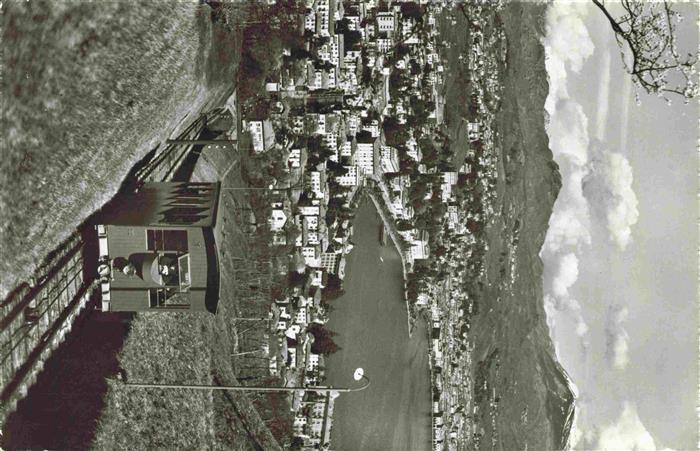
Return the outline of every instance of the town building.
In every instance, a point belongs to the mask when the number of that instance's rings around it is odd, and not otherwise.
[[[389,11],[390,12],[379,12],[376,18],[377,24],[377,28],[378,32],[383,33],[394,33],[396,26],[396,22],[395,18],[394,13]]]
[[[372,143],[358,143],[357,148],[354,155],[355,165],[360,171],[362,175],[374,175],[374,161],[375,145]]]

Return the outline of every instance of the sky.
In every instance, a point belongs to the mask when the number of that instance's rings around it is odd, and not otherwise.
[[[668,105],[661,99],[639,92],[639,106],[635,100],[635,89],[623,66],[621,54],[605,16],[591,3],[555,3],[547,12],[545,47],[550,89],[545,108],[549,118],[547,130],[552,151],[562,174],[562,188],[555,204],[541,256],[544,264],[545,310],[558,357],[577,388],[576,419],[569,444],[575,449],[697,449],[698,339],[697,335],[698,225],[698,103],[684,105],[680,97]],[[697,6],[687,3],[673,6],[685,16],[678,29],[682,48],[698,49]]]

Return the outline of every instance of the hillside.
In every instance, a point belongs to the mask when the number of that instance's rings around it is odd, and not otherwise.
[[[543,31],[544,5],[514,3],[506,5],[500,16],[508,43],[507,64],[502,80],[503,88],[501,109],[496,117],[499,153],[498,200],[496,219],[487,229],[489,248],[486,255],[486,273],[479,311],[472,328],[474,346],[475,404],[479,406],[479,423],[483,428],[480,449],[512,449],[550,450],[563,448],[568,436],[573,410],[574,397],[564,371],[557,361],[549,334],[543,304],[542,263],[538,255],[543,242],[552,208],[561,184],[558,168],[553,161],[545,130],[544,103],[548,90],[543,48],[540,42]]]
[[[229,48],[231,41],[221,38],[221,30],[212,25],[209,7],[191,2],[67,2],[30,1],[4,4],[2,98],[0,184],[0,245],[4,257],[0,265],[0,294],[2,298],[39,265],[46,254],[63,240],[86,218],[113,196],[130,168],[151,149],[196,118],[200,111],[221,103],[232,92],[231,75],[234,63]]]

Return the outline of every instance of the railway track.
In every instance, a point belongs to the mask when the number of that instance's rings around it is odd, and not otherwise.
[[[89,230],[76,230],[67,240],[49,254],[31,279],[17,287],[0,305],[0,425],[2,425],[28,391],[51,354],[64,340],[81,310],[90,303],[94,290],[97,286],[90,249],[97,245],[90,241]],[[168,145],[137,169],[133,176],[136,182],[172,180],[173,176],[192,150],[194,146],[184,145]],[[216,109],[199,117],[176,137],[181,140],[195,139],[204,129],[208,121],[213,121],[224,113],[224,109]]]

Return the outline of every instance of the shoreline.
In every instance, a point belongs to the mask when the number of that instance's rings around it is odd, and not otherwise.
[[[391,219],[387,218],[385,212],[375,194],[368,190],[366,193],[372,201],[376,210],[380,217],[385,228],[385,234],[388,233],[395,248],[401,260],[404,286],[403,296],[406,307],[406,311],[409,340],[412,336],[412,333],[416,320],[412,314],[411,307],[409,304],[406,289],[407,276],[408,274],[406,257],[400,245],[399,239],[396,235],[396,231],[392,228],[394,225]]]

